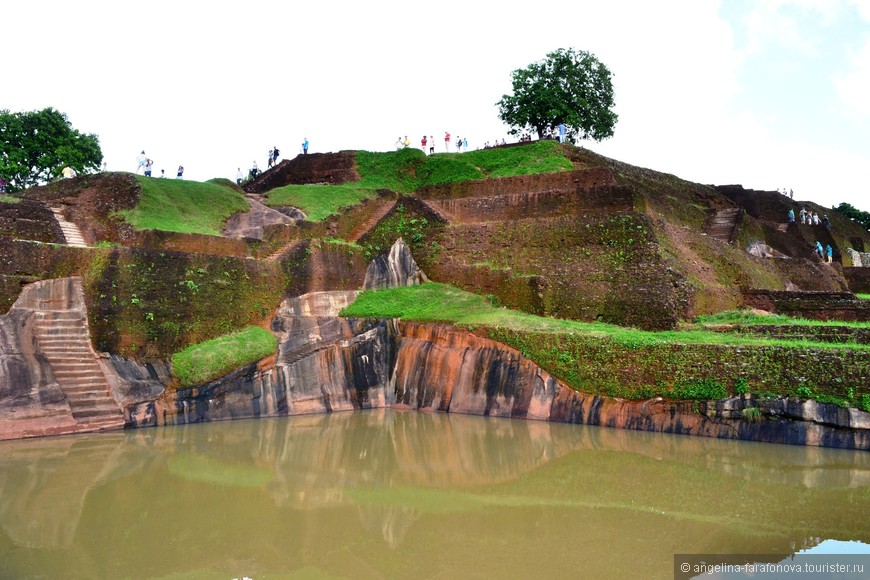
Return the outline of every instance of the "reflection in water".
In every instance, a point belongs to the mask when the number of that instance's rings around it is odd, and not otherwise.
[[[870,542],[870,530],[859,514],[870,513],[870,453],[758,444],[523,421],[383,410],[137,430],[125,433],[0,443],[0,576],[156,577],[178,573],[223,577],[286,574],[299,570],[339,577],[397,577],[439,575],[471,577],[577,575],[620,577],[670,577],[673,553],[788,553],[807,546],[806,538]]]

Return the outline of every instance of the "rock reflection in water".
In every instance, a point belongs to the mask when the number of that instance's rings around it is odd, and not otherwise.
[[[571,538],[539,571],[566,572],[581,561],[591,570],[617,576],[641,573],[641,566],[664,566],[674,552],[732,551],[786,553],[813,537],[870,541],[870,531],[859,515],[870,512],[870,457],[862,452],[746,443],[537,422],[414,412],[377,410],[139,430],[125,433],[4,442],[0,446],[0,577],[73,570],[71,577],[101,576],[142,565],[143,576],[188,570],[190,551],[215,558],[208,572],[252,575],[253,569],[232,569],[230,562],[244,562],[262,572],[283,573],[308,566],[332,574],[358,576],[354,566],[364,560],[374,576],[405,575],[397,567],[409,557],[447,574],[472,564],[513,576],[537,571],[521,554],[553,551],[553,544]],[[632,551],[633,557],[617,564],[605,555],[615,549]],[[455,554],[454,564],[437,559],[439,551]],[[108,539],[123,533],[125,542],[113,545]],[[148,556],[156,549],[162,553],[159,563]],[[488,554],[488,545],[510,547]]]

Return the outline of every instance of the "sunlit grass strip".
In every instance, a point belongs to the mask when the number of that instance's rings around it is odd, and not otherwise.
[[[247,211],[249,206],[243,195],[229,186],[215,184],[171,179],[149,178],[142,176],[136,176],[142,192],[139,202],[135,208],[118,212],[124,219],[136,229],[141,230],[151,229],[184,233],[194,233],[210,235],[219,235],[227,219],[234,213]]]
[[[652,332],[597,322],[592,323],[541,317],[505,308],[496,308],[482,297],[444,284],[431,282],[418,286],[362,292],[356,301],[341,312],[342,316],[357,317],[400,318],[411,321],[430,322],[444,322],[471,327],[482,326],[527,332],[577,334],[609,338],[621,346],[632,348],[664,344],[698,344],[780,346],[788,347],[863,350],[870,350],[870,345],[838,344],[812,341],[759,338],[702,330]]]
[[[838,326],[856,328],[870,328],[870,322],[836,321],[827,321],[795,318],[779,314],[757,314],[747,308],[722,312],[710,315],[697,316],[695,322],[702,325],[736,324],[745,325],[782,325],[805,326]],[[869,299],[870,295],[864,295]]]
[[[288,206],[295,207],[305,212],[308,221],[321,221],[338,212],[340,208],[358,204],[365,199],[376,196],[376,189],[364,187],[358,184],[332,185],[289,185],[271,190],[268,194],[268,206]]]
[[[378,189],[387,189],[401,193],[411,193],[424,186],[520,175],[568,171],[574,168],[555,141],[541,141],[519,147],[480,150],[463,153],[443,153],[427,156],[421,151],[413,147],[397,151],[381,152],[356,151],[356,162],[360,180],[352,184],[336,185],[292,185],[274,189],[268,192],[268,204],[272,206],[291,206],[299,208],[307,214],[309,221],[321,221],[344,207],[354,205],[369,197],[374,197]]]
[[[250,326],[242,330],[187,347],[172,357],[173,373],[183,387],[202,384],[220,377],[236,369],[274,353],[277,347],[277,339],[268,331],[258,326]]]
[[[21,199],[17,197],[5,195],[0,195],[0,202],[14,204],[16,204],[20,203]]]

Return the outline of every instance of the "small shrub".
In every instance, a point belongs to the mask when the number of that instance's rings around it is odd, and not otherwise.
[[[758,407],[747,407],[742,410],[742,418],[747,421],[754,422],[760,421],[762,417],[761,409]]]
[[[739,377],[741,378],[736,379],[734,385],[734,393],[740,395],[746,394],[748,392],[749,384],[748,380],[743,377]]]

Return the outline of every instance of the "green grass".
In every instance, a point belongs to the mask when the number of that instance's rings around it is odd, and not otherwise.
[[[231,371],[272,354],[277,348],[277,339],[268,331],[255,325],[242,330],[187,347],[172,357],[173,373],[182,386],[198,385],[220,377]]]
[[[321,221],[338,212],[339,208],[356,205],[365,199],[376,196],[376,189],[361,187],[356,184],[347,184],[334,186],[318,185],[290,185],[271,190],[268,195],[268,206],[290,206],[298,208],[307,214],[307,221]]]
[[[699,316],[694,319],[696,323],[702,325],[734,324],[747,325],[781,325],[804,326],[841,326],[855,328],[870,328],[870,322],[828,321],[795,318],[778,314],[756,314],[748,309],[739,309],[720,312],[715,314]]]
[[[21,199],[17,197],[5,195],[0,195],[0,202],[7,203],[15,204],[20,203]]]
[[[128,223],[138,230],[154,229],[158,230],[211,235],[219,235],[227,218],[236,212],[246,211],[249,207],[243,195],[229,186],[212,182],[199,182],[170,179],[160,179],[135,176],[143,191],[138,205],[134,209],[118,212]]]
[[[416,147],[383,153],[356,151],[356,162],[360,180],[355,183],[335,186],[315,185],[292,185],[274,189],[268,193],[268,204],[274,206],[291,206],[299,208],[307,214],[310,221],[319,221],[337,212],[339,208],[356,204],[368,197],[373,197],[378,189],[387,189],[400,193],[411,193],[423,186],[509,176],[573,170],[573,166],[555,141],[540,141],[520,147],[480,150],[467,153],[449,153],[427,156]]]
[[[701,329],[697,330],[650,332],[598,322],[593,323],[542,317],[494,306],[482,296],[466,292],[445,284],[429,282],[424,285],[362,292],[355,302],[341,312],[341,316],[396,318],[425,322],[444,322],[470,327],[482,326],[527,332],[581,334],[609,339],[624,347],[633,348],[662,344],[704,344],[757,345],[826,348],[845,348],[859,350],[870,350],[869,345],[839,344],[792,340],[758,338],[727,333],[719,333]]]
[[[870,300],[870,294],[856,294],[856,296],[860,299]]]

